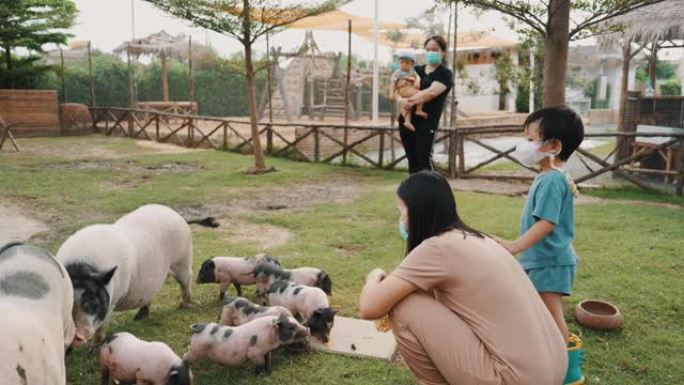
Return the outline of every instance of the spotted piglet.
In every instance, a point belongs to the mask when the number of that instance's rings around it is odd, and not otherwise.
[[[72,317],[73,297],[72,285],[66,270],[50,253],[37,247],[15,243],[10,243],[0,248],[0,385],[48,384],[61,385],[66,384],[65,357],[65,349],[69,347],[74,339],[76,328]]]
[[[268,290],[268,301],[271,306],[282,306],[286,308],[294,315],[298,315],[304,320],[304,324],[310,329],[311,334],[326,344],[329,339],[329,334],[334,324],[334,318],[336,311],[332,310],[330,307],[327,295],[319,288],[300,285],[290,281],[280,280],[273,283]]]
[[[302,285],[321,288],[327,295],[332,295],[332,283],[328,274],[324,271],[320,269],[311,267],[303,267],[292,269],[285,269],[277,265],[269,263],[263,263],[256,267],[253,272],[256,282],[257,292],[260,296],[267,291],[270,286],[276,281],[281,280],[287,280]]]
[[[107,337],[101,347],[99,356],[102,373],[102,384],[106,385],[111,383],[112,378],[120,383],[127,382],[138,384],[165,385],[190,385],[192,381],[192,374],[186,361],[180,359],[169,346],[161,342],[149,342],[141,340],[129,333],[121,332]]]
[[[270,307],[257,305],[242,297],[238,297],[236,298],[226,298],[222,311],[219,322],[224,325],[231,326],[239,326],[258,318],[270,316],[278,316],[283,315],[289,317],[293,317],[289,310],[281,306],[276,306]]]
[[[236,289],[238,296],[242,296],[242,292],[241,285],[248,285],[255,284],[255,279],[252,273],[254,269],[262,264],[267,263],[277,265],[281,264],[278,260],[270,256],[264,254],[260,254],[255,256],[246,258],[218,256],[204,261],[201,266],[196,282],[199,284],[212,283],[220,283],[220,289],[219,299],[223,299],[228,288],[232,283]]]
[[[294,318],[281,315],[258,318],[243,325],[234,327],[226,326],[215,323],[205,323],[195,324],[191,326],[193,333],[188,351],[184,357],[190,364],[198,360],[204,358],[229,366],[238,366],[249,360],[257,365],[257,374],[263,370],[271,374],[270,359],[270,353],[280,347],[305,340],[309,335],[308,330],[297,322]]]

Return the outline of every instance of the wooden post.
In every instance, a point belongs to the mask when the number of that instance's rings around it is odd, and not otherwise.
[[[269,40],[269,33],[267,33],[266,36],[267,63],[268,68],[267,71],[267,89],[268,87],[267,96],[269,116],[269,122],[273,122],[272,96],[273,89],[272,86],[273,69],[271,60],[271,56]],[[271,127],[268,132],[272,135]],[[269,152],[273,149],[269,150]],[[277,63],[277,57],[276,60]]]
[[[347,68],[346,78],[345,93],[345,117],[344,124],[346,127],[349,123],[350,115],[350,91],[351,69],[351,63],[352,59],[351,54],[352,28],[352,21],[350,18],[348,21],[348,48],[347,55],[348,53],[347,61],[348,59]]]
[[[458,146],[457,137],[458,135],[456,129],[450,127],[449,136],[448,163],[449,178],[457,178],[458,176],[456,160],[457,152],[457,144]]]
[[[626,121],[628,90],[629,73],[631,57],[631,40],[623,40],[623,63],[621,85],[620,105],[618,131],[623,132],[627,132]],[[619,146],[614,159],[619,160],[625,157],[628,151],[628,146],[624,146],[624,138],[618,136],[616,139],[616,145]]]
[[[379,168],[383,168],[384,153],[385,143],[385,131],[381,129],[379,144],[379,153],[378,162]]]
[[[465,173],[465,166],[464,145],[465,141],[464,139],[464,135],[462,134],[458,134],[457,138],[458,144],[458,158],[459,156],[458,165],[458,175],[462,177]]]
[[[678,175],[677,185],[676,189],[676,193],[679,197],[684,195],[684,137],[680,137],[679,148],[678,152],[679,152]]]
[[[227,150],[228,146],[227,145],[227,125],[224,121],[223,123],[222,129],[223,131],[223,149],[224,151]]]
[[[155,134],[156,132],[155,140],[158,141],[159,141],[160,133],[160,115],[156,114],[155,115]]]
[[[89,73],[91,100],[91,107],[94,108],[96,107],[96,100],[95,93],[94,80],[92,60],[91,45],[91,41],[88,41],[87,47],[88,59],[89,69]]]
[[[61,72],[62,94],[62,103],[67,103],[68,98],[67,97],[66,75],[65,70],[65,66],[64,59],[63,50],[60,46],[59,50],[60,50]]]
[[[320,140],[318,127],[314,127],[314,160],[315,162],[319,162],[320,158]]]
[[[455,79],[457,70],[457,41],[458,19],[458,1],[454,1],[454,19],[453,42],[452,65],[452,70],[454,79]],[[456,127],[457,110],[456,97],[456,84],[454,81],[454,85],[451,90],[450,115],[449,125],[452,129]]]
[[[193,37],[189,36],[188,41],[188,78],[189,94],[190,108],[191,114],[198,114],[198,111],[194,111],[195,92],[194,88],[192,58],[192,38]]]
[[[194,122],[193,118],[188,118],[188,130],[187,147],[190,148],[194,147]]]
[[[451,37],[452,17],[453,11],[450,4],[449,9],[448,27],[446,37],[446,43],[447,49],[444,55],[448,55],[449,49],[451,46]],[[450,118],[446,116],[446,109],[442,115],[442,126],[446,126],[450,122]],[[393,116],[394,110],[392,107],[391,116],[391,125],[393,125],[394,118]],[[453,108],[448,108],[449,112]]]
[[[135,106],[134,100],[133,79],[132,67],[130,51],[130,45],[127,49],[128,78],[129,86],[129,106],[130,110],[128,112],[128,134],[131,138],[134,136],[134,132],[132,110]]]
[[[273,128],[270,124],[266,126],[267,140],[267,150],[266,150],[268,154],[272,154],[273,150]]]

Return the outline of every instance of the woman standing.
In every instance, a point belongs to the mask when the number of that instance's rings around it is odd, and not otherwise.
[[[447,95],[453,86],[453,74],[445,65],[445,56],[447,52],[447,43],[443,37],[436,35],[427,39],[424,44],[427,64],[414,68],[420,78],[420,92],[408,99],[406,103],[410,106],[423,104],[423,111],[428,114],[426,118],[412,114],[411,121],[416,130],[410,130],[405,126],[403,116],[398,119],[401,140],[409,163],[409,172],[413,173],[423,170],[433,170],[432,155],[435,133],[439,125],[440,118],[446,101]]]
[[[378,319],[388,314],[400,352],[420,384],[493,385],[562,385],[568,363],[564,340],[553,319],[515,258],[496,242],[464,224],[458,215],[449,183],[434,171],[422,171],[409,176],[398,188],[397,206],[400,214],[400,232],[407,242],[409,254],[390,275],[379,269],[373,270],[368,276],[360,297],[359,312],[363,319]]]

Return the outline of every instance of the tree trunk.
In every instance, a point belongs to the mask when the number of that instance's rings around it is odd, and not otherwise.
[[[258,172],[266,170],[264,155],[261,144],[258,126],[257,122],[258,118],[254,77],[254,72],[252,60],[251,27],[251,22],[249,18],[250,12],[249,0],[243,0],[243,41],[245,56],[245,65],[247,81],[247,91],[252,143],[255,162],[253,171]]]
[[[567,63],[569,40],[569,30],[570,0],[550,0],[548,8],[548,29],[545,37],[544,54],[543,97],[543,107],[548,107],[557,106],[565,103],[565,84],[567,69]]]
[[[501,111],[506,110],[506,99],[508,92],[505,92],[503,91],[501,85],[500,87],[499,98],[498,109]]]
[[[164,102],[169,102],[169,91],[168,78],[167,59],[165,54],[160,54],[161,66],[162,89],[162,97]]]
[[[657,88],[656,83],[657,56],[658,50],[657,42],[655,40],[651,45],[651,55],[649,63],[648,72],[652,87],[654,91],[654,95],[655,97],[655,92]]]

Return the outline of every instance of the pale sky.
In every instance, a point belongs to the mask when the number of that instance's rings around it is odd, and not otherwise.
[[[80,12],[75,25],[71,31],[74,35],[74,40],[91,40],[94,47],[108,52],[121,43],[132,38],[131,0],[74,0]],[[216,33],[193,27],[190,23],[170,16],[141,0],[133,0],[135,12],[135,37],[145,36],[163,29],[172,34],[184,33],[192,35],[194,40],[203,43],[207,41],[222,55],[226,56],[241,49],[241,45],[233,39]],[[487,12],[477,17],[467,10],[459,9],[459,31],[489,31],[500,37],[517,40],[516,34],[509,30],[500,15],[494,12]],[[432,0],[379,0],[379,20],[404,22],[405,18],[417,15],[434,4]],[[346,51],[346,32],[314,31],[315,39],[322,51]],[[272,46],[282,46],[284,51],[294,49],[300,45],[304,37],[305,30],[286,30],[272,37]],[[373,17],[373,0],[356,0],[341,8],[345,11],[360,16]],[[352,45],[354,54],[367,58],[372,58],[372,44],[363,38],[353,36]],[[389,48],[381,47],[379,51],[379,60],[384,61],[389,60]],[[265,41],[261,41],[257,49],[265,52]],[[447,26],[448,12],[444,14],[445,30]]]

